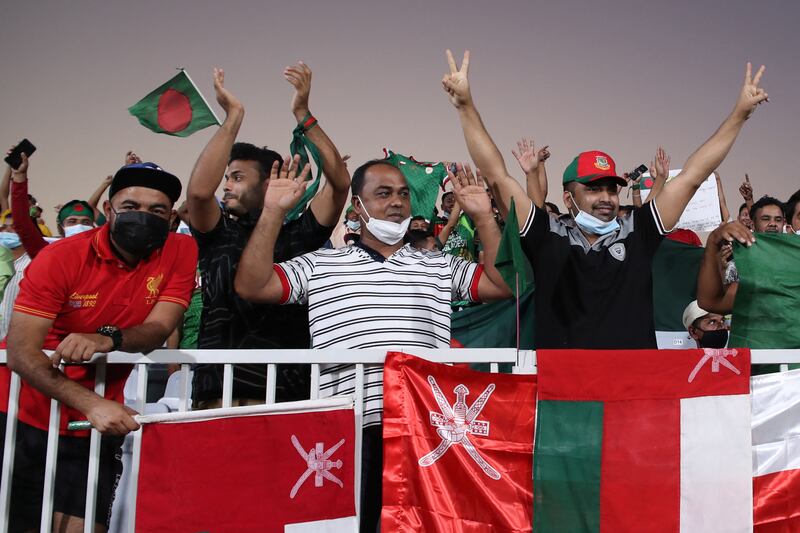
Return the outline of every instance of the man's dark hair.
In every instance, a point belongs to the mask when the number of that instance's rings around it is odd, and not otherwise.
[[[365,173],[371,167],[381,164],[398,168],[384,159],[374,159],[369,161],[368,161],[357,168],[352,175],[351,186],[352,196],[359,196],[363,189]]]
[[[551,202],[545,202],[545,205],[550,208],[550,210],[556,214],[557,215],[561,215],[561,213],[558,207],[558,206]]]
[[[785,217],[788,224],[791,221],[797,208],[798,203],[800,203],[800,189],[790,196],[790,197],[785,204]]]
[[[755,202],[750,210],[750,217],[754,222],[757,217],[757,211],[767,206],[773,205],[778,207],[783,214],[784,210],[784,204],[779,200],[773,197],[765,195]]]
[[[410,222],[413,222],[417,220],[422,220],[427,222],[426,218],[424,216],[420,215],[416,215],[411,218]]]
[[[229,164],[235,160],[254,161],[258,163],[259,169],[259,177],[261,181],[265,181],[269,176],[273,164],[276,160],[281,167],[283,163],[283,159],[278,153],[268,149],[266,147],[260,148],[250,143],[236,142],[232,147]]]
[[[742,210],[746,208],[747,208],[747,202],[745,202],[741,204],[738,211],[738,214],[741,214]]]

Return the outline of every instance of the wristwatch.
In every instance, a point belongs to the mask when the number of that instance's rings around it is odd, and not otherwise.
[[[111,338],[113,343],[111,351],[115,351],[119,350],[122,345],[123,341],[123,337],[121,329],[114,325],[103,325],[96,330],[97,334]]]

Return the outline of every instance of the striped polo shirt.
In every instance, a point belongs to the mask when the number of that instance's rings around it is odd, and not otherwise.
[[[343,248],[318,250],[275,265],[275,270],[283,285],[282,303],[307,303],[309,307],[309,322],[312,345],[315,349],[333,348],[364,349],[397,346],[427,348],[446,348],[450,346],[450,303],[454,300],[478,301],[477,288],[483,267],[454,256],[419,250],[406,245],[387,258],[360,243]],[[364,426],[380,424],[382,411],[382,365],[368,365],[365,369],[365,385]],[[320,374],[320,396],[354,393],[355,367],[351,364],[341,365],[322,365]]]

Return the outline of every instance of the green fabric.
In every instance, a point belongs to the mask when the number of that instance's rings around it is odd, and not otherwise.
[[[562,184],[566,184],[577,180],[577,173],[579,157],[575,157],[571,163],[567,166],[563,174]]]
[[[517,273],[519,276],[519,294],[526,293],[533,285],[533,273],[532,268],[522,249],[519,234],[519,229],[513,197],[502,234],[495,261],[495,266],[500,273],[512,293],[517,294]]]
[[[191,298],[189,306],[184,315],[184,319],[182,328],[181,337],[179,344],[179,348],[184,349],[196,349],[198,346],[198,338],[200,326],[201,316],[203,306],[202,299],[202,291],[195,290]]]
[[[309,161],[309,151],[316,167],[316,173],[311,184],[307,186],[306,190],[296,206],[288,213],[285,219],[287,221],[295,220],[301,216],[307,205],[315,195],[319,188],[322,165],[321,155],[316,145],[307,138],[302,124],[298,124],[292,134],[292,140],[290,146],[291,156],[300,155],[299,168],[298,172],[302,170]],[[310,174],[308,179],[312,179]]]
[[[15,274],[13,253],[7,248],[0,246],[0,301],[2,301],[7,283]]]
[[[143,126],[157,133],[162,133],[175,136],[186,137],[197,131],[212,125],[219,125],[218,120],[193,82],[182,68],[177,75],[150,93],[137,103],[128,108],[129,113],[138,119]],[[159,123],[158,111],[160,99],[171,89],[178,92],[188,98],[191,109],[191,119],[185,127],[178,131],[167,131]]]
[[[475,242],[475,228],[471,219],[465,214],[461,214],[455,226],[452,230],[442,248],[442,252],[451,255],[459,257],[471,262],[478,262],[478,253],[477,246]]]
[[[94,216],[94,210],[88,202],[81,200],[71,200],[64,205],[59,211],[57,217],[57,221],[60,225],[63,220],[71,216],[87,216],[91,218]]]
[[[98,212],[95,221],[96,226],[101,226],[107,223],[107,220],[105,216],[102,212]]]
[[[534,456],[534,532],[541,533],[599,532],[600,528],[600,489],[603,424],[603,404],[599,402],[546,401],[538,401],[536,436]]]
[[[664,239],[655,254],[652,265],[654,317],[656,331],[685,331],[681,317],[687,305],[696,299],[697,285],[697,276],[704,249],[668,239]]]
[[[754,244],[748,248],[735,242],[734,255],[739,277],[739,282],[733,312],[730,346],[758,349],[800,349],[800,261],[800,239],[796,235],[759,233]]]
[[[408,183],[411,195],[411,204],[412,216],[421,216],[428,220],[432,219],[431,215],[435,210],[435,206],[441,186],[447,176],[447,172],[443,163],[420,162],[410,157],[395,153],[390,150],[386,150],[388,156],[383,160],[397,167],[404,175]]]

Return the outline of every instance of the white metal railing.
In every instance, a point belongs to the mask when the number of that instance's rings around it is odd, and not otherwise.
[[[363,407],[364,365],[383,364],[387,351],[404,351],[440,363],[489,363],[491,372],[497,372],[500,363],[512,363],[514,373],[536,373],[535,351],[528,350],[518,351],[514,349],[422,349],[398,347],[362,350],[340,349],[316,350],[158,350],[147,355],[118,352],[96,356],[91,362],[97,366],[95,392],[102,396],[105,389],[105,373],[107,364],[134,364],[137,370],[138,378],[134,409],[144,414],[147,390],[148,364],[180,364],[179,411],[189,411],[190,365],[198,363],[224,364],[222,408],[228,408],[232,405],[233,364],[267,364],[265,404],[275,403],[276,364],[311,364],[310,400],[319,398],[319,386],[320,364],[352,363],[356,368],[354,407],[356,420],[355,473],[356,512],[359,513],[360,493],[361,418]],[[0,533],[7,532],[14,457],[20,381],[16,374],[12,374],[9,398],[0,489]],[[48,435],[42,512],[40,532],[50,532],[52,523],[53,501],[59,430],[59,403],[52,399]],[[100,447],[100,433],[92,429],[91,435],[84,532],[94,531],[94,523]],[[127,507],[129,513],[125,531],[135,531],[136,496],[141,447],[141,430],[133,433],[133,449]],[[784,371],[787,363],[800,363],[800,350],[751,350],[752,363],[781,364]],[[6,364],[6,352],[0,349],[0,364]]]

